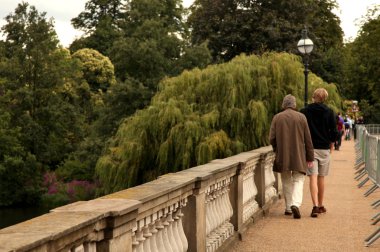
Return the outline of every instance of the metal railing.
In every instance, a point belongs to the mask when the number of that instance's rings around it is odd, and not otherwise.
[[[356,135],[357,137],[355,141],[356,158],[355,167],[357,176],[354,179],[359,180],[367,175],[358,185],[359,188],[369,181],[370,181],[374,184],[365,192],[364,196],[367,197],[377,189],[380,187],[380,124],[370,124],[366,125],[360,125],[356,126]],[[368,236],[365,240],[365,245],[369,246],[377,240],[380,236],[380,227],[377,230]],[[372,225],[376,225],[380,220],[380,212],[370,219],[373,220]],[[380,206],[380,199],[372,203],[373,208],[376,208]]]

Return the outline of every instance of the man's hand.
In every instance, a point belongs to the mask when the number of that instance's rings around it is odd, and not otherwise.
[[[312,168],[313,166],[313,161],[307,161],[307,166],[308,168]]]

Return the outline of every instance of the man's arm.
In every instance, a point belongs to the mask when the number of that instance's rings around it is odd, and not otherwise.
[[[313,146],[310,132],[307,121],[306,117],[304,115],[303,125],[304,123],[304,136],[306,155],[306,161],[308,162],[312,162],[314,159],[314,150]]]

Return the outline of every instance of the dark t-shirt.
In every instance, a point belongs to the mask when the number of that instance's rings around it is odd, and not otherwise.
[[[314,149],[330,149],[330,144],[335,142],[337,138],[338,134],[335,113],[328,107],[322,103],[313,103],[300,110],[306,116],[312,139]]]

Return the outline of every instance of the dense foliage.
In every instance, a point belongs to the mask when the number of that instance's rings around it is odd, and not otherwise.
[[[380,13],[378,8],[375,7],[369,10],[366,16],[362,21],[363,22],[357,38],[351,43],[347,45],[346,54],[347,54],[345,64],[347,68],[347,77],[342,84],[342,90],[349,99],[359,100],[359,105],[363,113],[366,123],[380,123],[380,108],[379,104],[380,100],[380,46],[378,42],[380,38]]]
[[[282,98],[287,93],[295,94],[299,108],[303,103],[304,74],[302,62],[295,47],[306,24],[315,46],[310,59],[309,98],[316,87],[322,86],[329,90],[329,104],[335,111],[342,110],[341,97],[358,100],[366,122],[380,122],[379,103],[379,30],[380,24],[376,9],[369,13],[356,40],[344,45],[339,20],[331,11],[337,3],[333,0],[303,1],[286,0],[264,1],[220,0],[196,0],[190,9],[184,10],[180,0],[89,0],[80,14],[72,19],[73,26],[85,32],[83,36],[72,43],[68,49],[60,47],[54,28],[54,21],[27,3],[22,3],[5,18],[6,23],[1,29],[4,38],[0,43],[0,206],[38,203],[40,198],[54,206],[76,200],[94,197],[95,186],[101,186],[99,193],[107,193],[150,180],[166,172],[173,172],[267,144],[268,126],[273,115],[279,111]]]
[[[158,82],[165,76],[174,76],[186,69],[190,69],[194,67],[204,67],[210,63],[211,56],[207,47],[202,43],[191,45],[188,41],[188,30],[183,20],[184,10],[180,0],[169,0],[165,1],[157,0],[135,0],[131,1],[109,0],[103,1],[91,0],[86,3],[85,10],[72,20],[74,27],[84,30],[86,35],[72,43],[71,48],[72,52],[85,47],[96,49],[103,54],[109,56],[115,68],[116,77],[122,81],[133,79],[139,81],[151,91],[151,95],[157,91]],[[150,95],[147,100],[141,102],[146,103],[151,97]]]
[[[68,51],[57,47],[58,41],[51,21],[45,20],[45,13],[39,13],[33,6],[29,8],[27,2],[18,5],[14,13],[10,14],[6,17],[7,23],[2,29],[7,39],[2,43],[0,71],[1,75],[1,94],[0,99],[1,109],[4,113],[4,130],[11,128],[15,130],[2,131],[10,134],[3,136],[14,140],[8,151],[1,152],[2,158],[2,195],[12,196],[12,200],[0,199],[1,205],[17,204],[23,202],[30,202],[31,198],[27,200],[22,197],[14,197],[14,195],[31,193],[37,197],[40,186],[37,181],[41,181],[41,172],[47,169],[54,169],[69,153],[73,151],[81,140],[83,119],[76,108],[76,99],[71,99],[75,94],[75,90],[66,88],[75,82],[79,73],[76,64],[70,60],[70,55]],[[14,155],[9,155],[11,150]],[[9,184],[4,182],[8,180]]]
[[[298,97],[297,104],[302,104],[304,82],[303,67],[298,57],[290,54],[266,53],[260,57],[243,55],[234,59],[228,63],[210,66],[204,70],[195,69],[191,71],[186,71],[177,77],[163,80],[160,86],[160,90],[154,97],[149,107],[136,113],[121,124],[116,134],[111,141],[106,154],[99,159],[96,170],[102,184],[102,193],[109,193],[150,180],[164,173],[173,172],[206,163],[213,159],[226,157],[243,151],[260,147],[268,144],[268,133],[270,121],[273,115],[280,111],[280,106],[283,98],[286,94],[290,93]],[[341,105],[340,97],[334,85],[328,85],[315,75],[311,75],[310,82],[310,94],[317,87],[322,86],[326,87],[330,94],[330,105],[336,110]]]
[[[245,0],[196,0],[191,7],[191,13],[189,17],[189,24],[192,29],[191,38],[194,43],[200,43],[207,40],[215,62],[227,61],[242,53],[252,53],[259,54],[271,51],[297,53],[296,43],[301,37],[301,31],[306,26],[309,31],[309,36],[314,42],[316,46],[312,54],[311,70],[328,82],[338,83],[343,74],[340,64],[342,56],[339,52],[343,44],[343,32],[341,28],[339,19],[332,11],[337,5],[335,0],[320,0],[316,1],[306,0],[276,0],[272,1],[262,0],[249,1]]]

